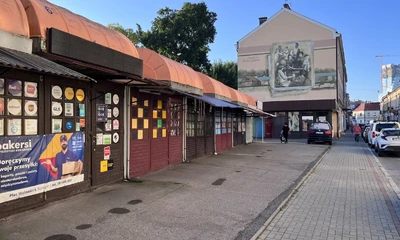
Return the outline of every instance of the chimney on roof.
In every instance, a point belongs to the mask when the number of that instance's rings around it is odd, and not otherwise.
[[[291,9],[289,5],[290,4],[285,3],[283,6],[284,6],[284,8],[291,10]]]
[[[259,20],[259,25],[260,25],[266,21],[267,21],[268,17],[260,17]]]

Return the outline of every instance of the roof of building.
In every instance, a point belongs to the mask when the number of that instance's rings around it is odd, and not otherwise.
[[[143,60],[144,67],[143,68],[143,76],[146,78],[163,81],[167,80],[173,82],[199,90],[201,94],[203,91],[203,84],[201,80],[196,71],[189,67],[185,65],[168,58],[149,49],[143,48],[138,48],[139,57]]]
[[[126,54],[138,58],[138,54],[136,48],[130,40],[121,33],[106,27],[98,23],[92,21],[84,17],[74,13],[66,9],[51,3],[45,0],[20,0],[25,8],[27,18],[29,22],[30,38],[47,38],[47,28],[55,28],[81,38],[104,46]],[[14,18],[16,22],[21,21],[19,18]]]
[[[6,32],[27,37],[29,37],[29,25],[27,17],[24,8],[22,4],[19,0],[0,0],[0,29]]]
[[[380,109],[380,103],[362,103],[352,111],[379,111]]]
[[[287,12],[296,16],[307,21],[319,26],[327,30],[332,32],[333,39],[334,38],[339,35],[335,29],[319,22],[303,15],[292,10],[290,10],[286,8],[282,8],[281,10],[276,13],[270,18],[266,21],[261,24],[254,29],[238,41],[239,43],[243,41],[251,35],[256,31],[262,27],[270,22],[279,15],[284,12]]]
[[[0,47],[0,65],[12,68],[23,70],[33,71],[43,73],[55,75],[82,80],[95,80],[91,78],[68,68],[36,55]]]
[[[229,91],[229,87],[228,87],[221,82],[210,77],[202,73],[198,72],[196,72],[201,80],[203,85],[203,93],[208,95],[212,95],[212,96],[221,100],[228,101],[229,103],[232,99],[231,92]]]

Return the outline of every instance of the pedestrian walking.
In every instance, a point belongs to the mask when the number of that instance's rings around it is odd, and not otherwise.
[[[286,144],[288,141],[288,137],[290,133],[290,128],[288,126],[287,122],[285,122],[283,127],[282,128],[281,133],[281,137],[283,136],[285,140],[284,140]]]
[[[353,128],[354,133],[355,137],[355,141],[357,142],[359,141],[359,137],[361,132],[361,128],[360,128],[359,124],[356,124]]]

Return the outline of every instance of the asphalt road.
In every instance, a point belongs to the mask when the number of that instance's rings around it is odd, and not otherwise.
[[[398,187],[400,187],[400,153],[395,153],[391,152],[383,153],[383,156],[379,157],[376,152],[365,143],[367,148],[370,148],[372,152],[379,160],[382,165],[391,177]],[[364,142],[364,138],[363,140],[361,137],[360,142]]]
[[[373,149],[371,149],[373,152],[378,158],[382,165],[386,170],[388,173],[392,178],[398,187],[399,185],[400,187],[400,153],[384,153],[382,157],[378,157],[376,153],[375,153]]]
[[[33,210],[0,221],[0,239],[30,240],[90,239],[174,239],[250,239],[285,198],[320,156],[328,149],[329,145],[311,144],[291,142],[286,144],[271,141],[267,143],[257,143],[241,146],[224,153],[195,160],[190,163],[181,164],[141,177],[140,181],[119,183],[101,188],[89,193],[82,194]],[[63,233],[65,238],[59,238]]]

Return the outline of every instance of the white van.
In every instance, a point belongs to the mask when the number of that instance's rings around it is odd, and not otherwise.
[[[374,148],[375,144],[375,140],[378,132],[379,133],[383,128],[400,128],[400,123],[398,122],[375,122],[370,125],[370,130],[368,133],[368,143],[371,148]]]

